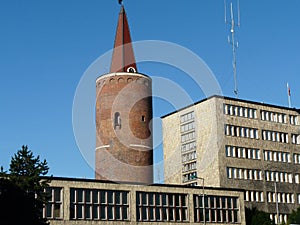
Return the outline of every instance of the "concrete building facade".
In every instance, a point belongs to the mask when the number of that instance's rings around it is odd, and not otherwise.
[[[254,207],[269,213],[276,222],[286,221],[290,212],[300,206],[300,142],[299,109],[283,107],[267,104],[218,96],[214,96],[162,117],[165,176],[165,184],[199,185],[199,181],[195,177],[205,178],[205,185],[224,188],[237,187],[245,190],[245,206]],[[278,203],[278,210],[275,208]]]
[[[236,224],[245,225],[245,218],[243,194],[242,190],[234,189],[210,188],[194,187],[190,187],[178,185],[155,185],[121,184],[105,181],[81,179],[63,178],[53,178],[47,191],[51,196],[51,200],[45,207],[43,211],[44,218],[48,219],[51,225],[75,225],[73,224],[88,225],[100,224],[107,225],[124,225],[128,224],[132,225],[139,224],[158,225],[162,224],[166,225],[185,224],[217,224],[221,225],[230,224]]]

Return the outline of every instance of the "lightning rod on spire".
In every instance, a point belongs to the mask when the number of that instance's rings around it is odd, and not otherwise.
[[[232,59],[233,57],[232,63],[233,67],[234,83],[234,93],[237,99],[238,97],[238,92],[237,75],[236,56],[236,51],[238,47],[238,43],[235,39],[235,28],[241,27],[240,26],[240,7],[239,0],[236,0],[236,7],[234,7],[235,6],[233,2],[234,0],[230,2],[229,9],[231,11],[227,12],[227,4],[226,0],[224,0],[225,18],[225,24],[228,24],[230,27],[230,36],[228,36],[228,41],[229,43],[232,47]],[[227,15],[229,12],[230,17],[230,21],[227,20]],[[235,15],[234,11],[235,13],[235,8],[236,8],[237,12]],[[237,24],[236,22],[237,20]]]

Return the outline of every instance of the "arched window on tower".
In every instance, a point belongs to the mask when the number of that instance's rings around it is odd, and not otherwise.
[[[117,111],[114,115],[114,128],[115,130],[118,126],[119,129],[121,129],[121,119],[119,111],[118,113]]]

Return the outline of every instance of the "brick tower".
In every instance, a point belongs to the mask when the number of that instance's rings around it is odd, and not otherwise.
[[[96,179],[109,180],[120,182],[153,183],[153,157],[152,124],[152,83],[151,78],[145,75],[138,73],[131,41],[130,32],[126,14],[124,7],[122,5],[119,15],[110,72],[111,73],[100,76],[96,81],[96,162],[95,173]]]

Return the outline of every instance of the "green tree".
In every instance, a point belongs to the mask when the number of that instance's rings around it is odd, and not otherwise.
[[[275,222],[272,220],[270,218],[268,213],[258,210],[256,208],[251,209],[247,208],[245,209],[246,219],[246,225],[275,225]]]
[[[298,210],[293,210],[291,214],[289,215],[288,219],[288,223],[287,223],[288,225],[291,224],[300,224],[300,207],[298,208],[296,209]]]
[[[0,218],[0,224],[20,224],[19,221],[21,219],[21,224],[40,225],[48,224],[44,218],[43,220],[42,213],[43,206],[48,200],[48,195],[44,192],[45,188],[49,186],[50,179],[46,179],[40,176],[46,176],[49,169],[46,160],[41,161],[39,156],[35,157],[32,152],[27,146],[22,146],[22,148],[12,157],[8,175],[1,167],[0,177],[1,175],[0,184],[0,199],[1,203]],[[14,207],[8,207],[8,205],[12,206]]]

